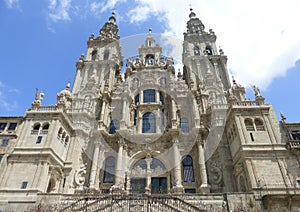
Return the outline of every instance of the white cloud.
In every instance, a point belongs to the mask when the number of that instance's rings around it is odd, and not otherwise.
[[[298,21],[300,18],[300,14],[298,11],[300,7],[300,1],[296,0],[276,1],[267,0],[263,1],[255,0],[247,1],[229,0],[225,1],[221,0],[201,1],[198,0],[193,2],[194,11],[206,26],[206,31],[210,27],[214,29],[218,38],[217,45],[221,45],[223,49],[229,58],[229,68],[234,74],[239,83],[247,84],[255,84],[265,89],[275,77],[284,75],[289,68],[293,67],[295,63],[300,57],[300,45]],[[182,34],[185,30],[187,20],[188,20],[189,7],[183,0],[173,0],[170,8],[170,1],[149,0],[136,0],[136,6],[130,10],[128,14],[132,23],[142,22],[154,15],[159,16],[160,20],[164,19],[164,23],[167,27],[165,33],[182,38]]]
[[[19,0],[4,0],[7,6],[7,7],[11,9],[12,8],[19,8]]]
[[[90,4],[90,10],[95,13],[97,14],[102,13],[108,10],[109,8],[110,10],[114,9],[117,4],[122,3],[127,1],[125,0],[107,0],[106,2],[100,1],[95,1]]]
[[[18,106],[17,102],[10,102],[7,98],[5,94],[6,93],[19,93],[19,90],[17,89],[8,89],[8,91],[6,87],[0,80],[0,108],[3,113],[3,110],[9,112],[15,111],[18,107]]]
[[[48,6],[49,12],[49,16],[51,20],[55,22],[63,20],[63,21],[67,20],[71,20],[70,19],[69,11],[71,6],[72,0],[49,0],[49,4]]]

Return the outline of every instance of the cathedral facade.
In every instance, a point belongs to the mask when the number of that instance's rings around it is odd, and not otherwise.
[[[163,50],[150,30],[143,43],[138,49],[138,56],[123,59],[116,20],[113,14],[102,27],[98,36],[91,34],[87,42],[87,52],[76,62],[76,76],[72,88],[70,83],[57,96],[57,104],[50,106],[41,105],[45,93],[37,90],[35,99],[24,117],[0,117],[0,136],[2,143],[0,150],[0,211],[23,211],[45,207],[57,210],[145,211],[151,208],[155,211],[204,211],[300,211],[300,160],[299,156],[300,140],[300,123],[288,123],[284,115],[278,120],[271,104],[267,103],[257,87],[253,86],[255,100],[247,100],[245,96],[245,88],[234,81],[230,82],[227,67],[227,58],[222,49],[217,49],[215,33],[211,30],[206,31],[204,25],[191,9],[182,47],[182,71],[175,70],[173,58],[162,54]],[[138,200],[145,203],[139,204],[133,200]]]

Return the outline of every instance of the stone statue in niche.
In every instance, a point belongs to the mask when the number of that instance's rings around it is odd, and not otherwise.
[[[166,65],[164,57],[160,57],[159,65],[162,67],[166,67],[164,66]]]
[[[173,58],[167,58],[167,62],[165,66],[165,68],[166,70],[174,75],[175,75],[175,69],[173,65]]]
[[[141,66],[140,58],[136,57],[134,67],[136,69],[140,68]]]
[[[83,109],[89,110],[91,105],[91,97],[90,96],[86,96],[84,100],[83,107]]]
[[[133,63],[131,59],[127,59],[126,66],[127,67],[125,71],[125,79],[131,75],[133,70]]]
[[[136,78],[135,77],[132,81],[132,85],[131,86],[132,90],[135,90],[139,85],[139,80]]]

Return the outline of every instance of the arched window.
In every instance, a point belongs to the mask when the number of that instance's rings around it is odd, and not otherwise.
[[[164,126],[165,126],[165,114],[164,109],[162,109],[161,114],[161,125]]]
[[[145,170],[146,168],[147,170],[147,164],[145,158],[143,158],[139,160],[134,164],[133,168],[137,167],[141,167],[140,168]]]
[[[134,125],[136,125],[137,121],[137,112],[138,111],[134,110]]]
[[[145,62],[146,62],[146,66],[153,66],[155,62],[154,56],[152,55],[147,55],[145,59],[146,59]]]
[[[47,193],[50,193],[55,191],[55,183],[56,185],[55,180],[56,179],[50,178],[49,183],[47,189]]]
[[[41,125],[39,124],[41,123],[36,123],[33,128],[34,131],[38,131],[39,130]]]
[[[245,119],[245,124],[247,131],[254,131],[254,127],[253,122],[251,119]]]
[[[135,96],[135,105],[138,105],[139,101],[139,94]]]
[[[143,120],[142,125],[142,133],[155,133],[156,131],[156,119],[154,114],[152,113],[146,113],[143,115],[142,122]]]
[[[161,104],[164,104],[164,97],[162,92],[159,92],[160,96],[160,100]]]
[[[59,139],[62,137],[63,130],[61,126],[58,132],[58,135],[57,135]]]
[[[104,60],[108,60],[109,58],[109,51],[107,50],[105,50],[103,58]]]
[[[92,55],[92,59],[93,61],[96,60],[97,56],[97,50],[93,50]]]
[[[151,164],[150,165],[150,169],[155,169],[159,167],[162,169],[165,169],[165,165],[158,159],[156,158],[152,158]]]
[[[49,128],[49,123],[47,123],[43,125],[42,130],[48,130]]]
[[[262,120],[257,118],[256,120],[255,118],[255,124],[257,132],[258,131],[264,131],[265,130],[264,125]]]
[[[183,181],[186,182],[195,182],[194,178],[193,161],[192,157],[188,155],[184,157],[182,161],[183,171]]]
[[[65,140],[65,146],[68,144],[69,140],[69,136],[67,136]]]
[[[198,46],[195,46],[194,49],[194,55],[200,55],[200,51]]]
[[[156,98],[155,99],[155,95],[156,97],[155,92],[156,94],[155,90],[151,89],[147,90],[144,90],[143,93],[143,102],[146,103],[151,102],[155,102]]]
[[[119,121],[117,120],[111,120],[109,132],[109,134],[114,134],[116,131],[117,130],[119,129]]]
[[[180,121],[180,125],[181,131],[185,133],[188,132],[189,132],[189,130],[188,119],[186,118],[181,118]]]
[[[205,50],[207,54],[208,55],[212,55],[212,51],[211,47],[207,46]]]
[[[40,130],[41,124],[39,123],[35,123],[33,127],[33,129],[31,133],[34,134],[38,134],[39,132],[39,128]]]
[[[103,183],[112,183],[114,182],[115,168],[115,158],[112,156],[111,156],[107,158],[105,162],[105,168],[104,172]]]

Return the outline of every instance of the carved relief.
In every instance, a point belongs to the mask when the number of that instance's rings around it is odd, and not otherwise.
[[[83,186],[85,182],[85,176],[87,172],[86,171],[87,167],[85,166],[88,164],[83,164],[79,169],[75,171],[74,180],[74,184],[75,188],[79,189],[83,189]]]

